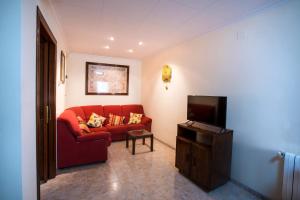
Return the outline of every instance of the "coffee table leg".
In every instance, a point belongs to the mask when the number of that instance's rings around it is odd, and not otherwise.
[[[143,145],[145,145],[145,138],[143,138]]]
[[[129,143],[128,138],[129,140],[128,136],[129,137],[127,133],[126,138],[126,148],[130,147],[129,146]]]
[[[153,136],[151,136],[151,151],[153,151]]]
[[[134,137],[132,140],[132,155],[135,155],[135,147],[136,139]]]

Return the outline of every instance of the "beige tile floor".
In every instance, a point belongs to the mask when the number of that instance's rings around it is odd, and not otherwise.
[[[125,149],[125,142],[115,142],[109,148],[109,158],[106,163],[100,163],[76,167],[59,171],[57,177],[41,185],[41,199],[46,200],[138,200],[233,200],[237,199],[242,200],[254,200],[259,199],[241,188],[230,182],[219,188],[209,193],[205,192],[181,175],[175,167],[175,151],[156,140],[154,142],[154,152],[150,152],[147,144],[142,146],[141,141],[137,141],[136,155],[131,155],[131,149]]]

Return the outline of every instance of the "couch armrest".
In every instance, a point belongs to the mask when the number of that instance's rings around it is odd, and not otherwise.
[[[65,124],[73,135],[78,136],[79,136],[81,135],[81,131],[79,125],[75,112],[70,110],[66,110],[58,117],[57,122],[60,123]]]
[[[99,140],[104,140],[108,142],[109,144],[110,138],[110,133],[108,132],[100,132],[96,133],[92,133],[83,135],[77,137],[77,141],[80,142],[90,141]]]
[[[148,117],[144,116],[143,116],[141,120],[141,122],[144,126],[145,124],[145,129],[150,132],[151,132],[152,119]]]
[[[144,116],[143,116],[141,120],[142,125],[143,124],[147,124],[152,122],[152,119],[148,117]]]

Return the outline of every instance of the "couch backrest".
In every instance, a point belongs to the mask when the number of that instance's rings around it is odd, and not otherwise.
[[[71,110],[77,115],[75,116],[80,116],[82,119],[86,121],[86,116],[83,110],[80,106],[76,107],[72,107],[67,109],[67,110]]]
[[[107,105],[103,106],[101,105],[97,105],[81,106],[68,108],[67,110],[71,110],[77,115],[75,116],[80,116],[83,120],[88,121],[88,120],[90,116],[93,112],[99,115],[106,117],[107,119],[105,122],[106,125],[108,122],[108,118],[110,113],[117,115],[125,116],[125,123],[128,123],[130,114],[130,112],[135,113],[144,114],[143,106],[139,104],[132,104],[130,105]]]
[[[125,116],[125,123],[128,123],[131,111],[133,113],[143,114],[144,116],[144,113],[143,106],[138,104],[133,104],[131,105],[123,105],[121,106],[122,110],[122,115]]]
[[[103,106],[99,105],[91,105],[89,106],[81,106],[82,109],[85,115],[86,119],[86,121],[88,121],[90,117],[91,114],[94,113],[99,114],[97,115],[103,116]]]
[[[122,110],[120,105],[105,105],[107,106],[103,106],[103,113],[104,115],[102,116],[106,117],[107,120],[105,120],[104,125],[108,124],[109,119],[109,115],[110,113],[116,115],[122,115]]]

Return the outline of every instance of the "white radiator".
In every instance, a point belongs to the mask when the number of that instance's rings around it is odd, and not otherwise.
[[[289,153],[285,153],[284,156],[284,173],[283,178],[282,195],[282,199],[285,200],[300,200],[300,156],[296,156],[295,154]]]

